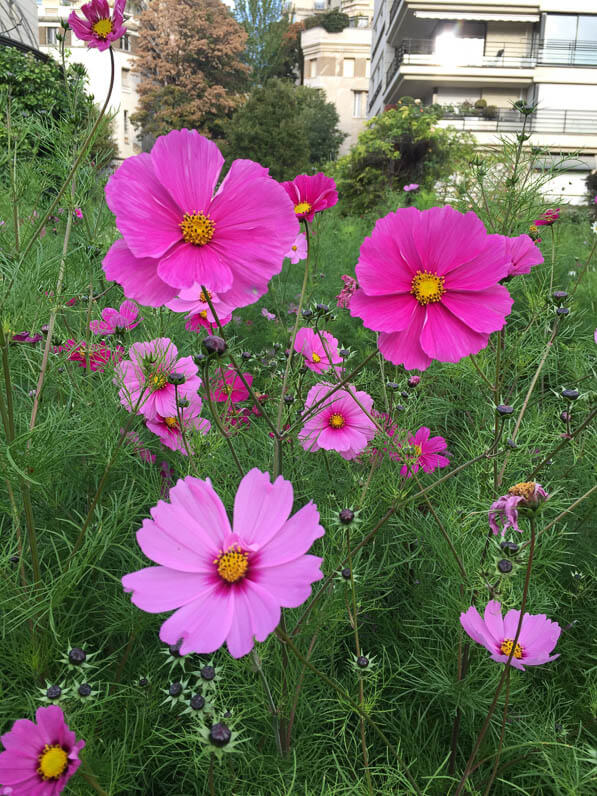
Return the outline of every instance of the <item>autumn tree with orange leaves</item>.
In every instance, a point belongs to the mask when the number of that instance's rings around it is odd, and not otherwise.
[[[211,138],[222,138],[222,124],[243,101],[243,92],[247,89],[249,68],[242,62],[247,35],[224,4],[218,0],[153,0],[140,17],[137,64],[134,70],[140,75],[139,92],[139,110],[131,119],[144,136],[154,137],[182,127],[194,128]]]

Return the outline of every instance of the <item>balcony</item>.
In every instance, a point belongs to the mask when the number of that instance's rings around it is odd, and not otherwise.
[[[539,109],[528,118],[526,132],[539,134],[594,135],[597,129],[597,111],[587,110]],[[509,109],[496,109],[489,118],[485,115],[464,115],[446,111],[442,117],[443,126],[454,127],[459,130],[495,133],[508,133],[519,132],[522,128],[522,118],[519,111]]]

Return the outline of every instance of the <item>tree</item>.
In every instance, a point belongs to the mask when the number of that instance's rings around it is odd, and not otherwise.
[[[153,0],[140,17],[139,40],[139,56],[135,70],[142,74],[139,86],[140,109],[131,119],[146,135],[157,136],[175,128],[187,127],[196,129],[212,138],[222,137],[222,124],[241,102],[247,85],[248,67],[242,61],[247,35],[221,0]]]
[[[235,17],[247,33],[247,41],[244,59],[251,69],[251,83],[261,86],[268,78],[290,76],[285,74],[283,40],[289,26],[288,18],[284,10],[286,5],[285,0],[236,0],[234,12]]]
[[[338,128],[339,117],[333,104],[326,101],[322,90],[293,84],[279,79],[271,79],[262,87],[256,87],[243,107],[237,110],[227,128],[227,148],[229,157],[250,158],[269,168],[273,178],[280,180],[291,179],[298,173],[315,171],[327,160],[336,156],[340,145],[345,136]]]

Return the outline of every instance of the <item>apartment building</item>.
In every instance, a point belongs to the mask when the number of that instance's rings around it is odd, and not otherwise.
[[[130,120],[137,107],[137,91],[138,75],[133,72],[137,39],[137,23],[133,14],[140,9],[141,4],[128,0],[125,13],[127,34],[115,43],[113,48],[115,59],[115,78],[109,108],[114,115],[114,135],[118,148],[118,158],[123,159],[141,151],[141,146]],[[77,39],[71,31],[67,31],[65,44],[68,51],[68,62],[84,64],[89,78],[88,90],[97,105],[102,105],[108,92],[110,77],[109,57],[107,52],[100,52]],[[66,20],[73,9],[77,9],[84,3],[80,0],[37,0],[38,10],[39,49],[59,59],[59,47],[58,36],[61,32],[61,20]],[[113,0],[109,0],[109,5],[113,6]]]
[[[570,162],[570,170],[549,188],[557,194],[562,189],[566,198],[573,201],[585,193],[584,178],[597,164],[597,0],[375,0],[373,27],[372,62],[368,112],[370,118],[403,96],[419,97],[425,104],[438,103],[445,107],[445,117],[440,124],[471,131],[481,147],[495,143],[498,135],[518,129],[520,117],[512,108],[512,102],[521,99],[537,104],[538,108],[531,121],[531,137],[526,145],[545,147],[556,157],[560,153],[578,153],[578,159]]]

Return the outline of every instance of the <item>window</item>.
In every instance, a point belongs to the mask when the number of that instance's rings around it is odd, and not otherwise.
[[[123,129],[125,140],[128,140],[129,130],[129,124],[128,111],[124,109],[123,114]]]
[[[313,78],[317,76],[317,59],[310,59],[309,62],[308,77]]]
[[[326,8],[326,1],[324,0],[314,0],[314,10],[325,10]]]
[[[539,63],[573,65],[586,65],[597,66],[597,15],[546,14],[544,19],[543,40],[543,47],[539,56]]]
[[[59,30],[57,27],[46,27],[46,44],[51,45],[57,45],[57,37]]]
[[[124,67],[121,71],[121,78],[122,86],[123,90],[130,90],[130,70]]]
[[[353,78],[355,70],[355,59],[349,58],[343,58],[343,76],[346,77]]]
[[[365,117],[366,113],[367,104],[368,92],[364,91],[353,91],[353,117],[357,118],[361,118]]]
[[[128,34],[124,34],[120,39],[120,49],[127,51],[131,51],[131,45],[130,38]]]

